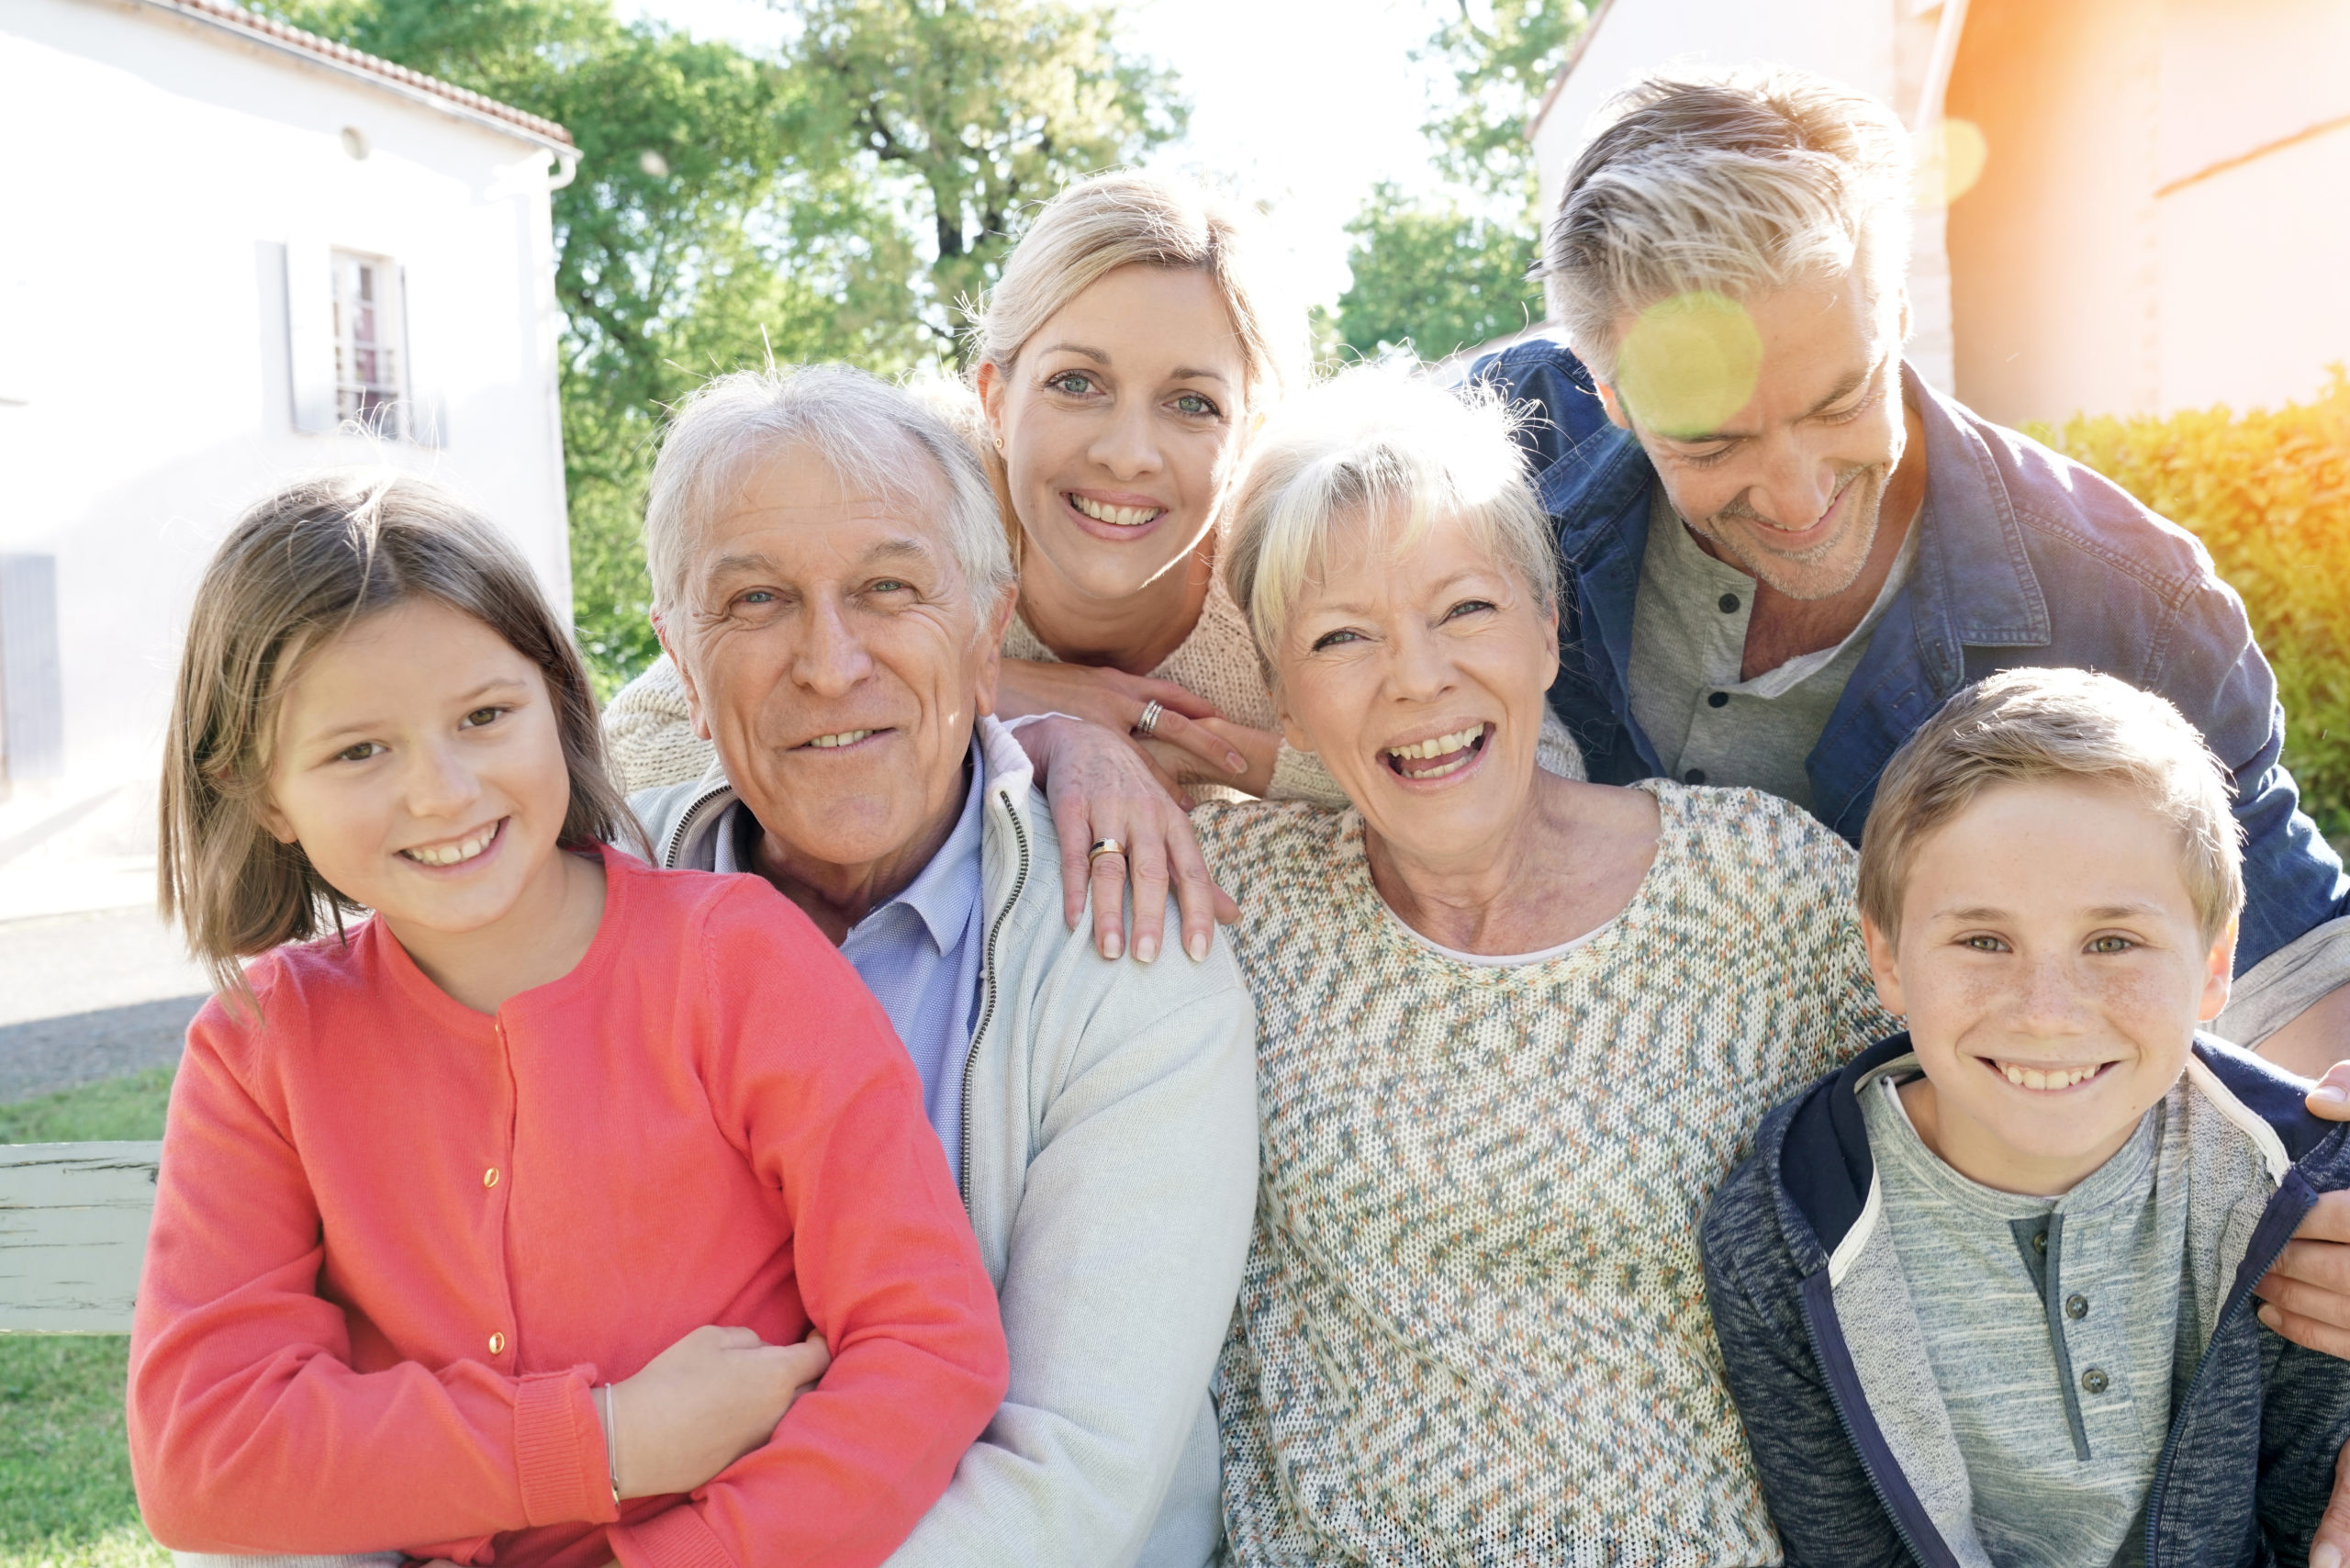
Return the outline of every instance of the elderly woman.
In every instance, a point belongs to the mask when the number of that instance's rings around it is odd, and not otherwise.
[[[1778,1551],[1721,1373],[1695,1251],[1697,1213],[1768,1106],[1891,1025],[1875,1003],[1852,907],[1852,853],[1810,817],[1772,796],[1661,782],[1599,788],[1543,773],[1534,756],[1558,653],[1551,544],[1500,409],[1362,372],[1300,399],[1262,435],[1237,497],[1225,567],[1264,653],[1284,737],[1318,756],[1353,803],[1344,814],[1257,802],[1203,806],[1193,817],[1214,865],[1243,905],[1235,948],[1259,1006],[1261,1198],[1239,1309],[1219,1368],[1227,1531],[1239,1562],[1293,1564],[1610,1561],[1756,1563]]]

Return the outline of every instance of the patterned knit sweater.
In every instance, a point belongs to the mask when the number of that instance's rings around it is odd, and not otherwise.
[[[1649,781],[1662,815],[1656,859],[1627,908],[1583,943],[1526,961],[1474,962],[1426,943],[1391,912],[1373,889],[1360,815],[1258,804],[1204,806],[1193,815],[1217,876],[1242,903],[1235,949],[1259,1008],[1260,1208],[1235,1325],[1218,1370],[1227,1526],[1236,1562],[1251,1565],[1755,1564],[1781,1560],[1710,1329],[1695,1236],[1701,1205],[1745,1150],[1764,1111],[1893,1026],[1875,1002],[1852,910],[1852,852],[1807,814],[1763,794]]]
[[[627,792],[699,779],[715,757],[711,744],[694,736],[683,686],[666,655],[615,695],[603,718],[609,762]],[[1213,703],[1225,717],[1255,729],[1276,729],[1276,713],[1248,622],[1217,574],[1212,580],[1208,598],[1192,633],[1149,675],[1171,682]],[[1336,810],[1347,805],[1345,796],[1317,757],[1281,745],[1267,798],[1277,801],[1304,801]],[[1561,722],[1547,711],[1537,758],[1546,770],[1571,779],[1584,778],[1580,755]],[[1016,613],[1006,630],[1001,651],[1005,658],[1060,662]],[[1229,790],[1200,790],[1222,798],[1241,798]]]

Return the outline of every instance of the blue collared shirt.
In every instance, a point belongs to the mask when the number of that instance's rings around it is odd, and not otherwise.
[[[2038,666],[2099,669],[2172,700],[2231,772],[2247,897],[2235,953],[2238,974],[2320,925],[2350,913],[2350,878],[2298,802],[2298,789],[2280,759],[2285,717],[2241,603],[2192,538],[2082,466],[1982,420],[1904,369],[1904,387],[1924,427],[1929,484],[1917,524],[1915,568],[1895,594],[1806,763],[1815,816],[1856,844],[1890,756],[1959,687],[2005,668]],[[1468,374],[1533,413],[1517,430],[1559,543],[1563,570],[1560,633],[1565,654],[1550,701],[1576,738],[1594,782],[1624,783],[1662,771],[1657,750],[1630,711],[1628,665],[1655,472],[1638,442],[1608,422],[1586,370],[1562,344],[1536,340],[1479,361]]]
[[[982,815],[985,780],[983,758],[976,742],[970,750],[965,801],[949,837],[912,883],[885,903],[872,910],[850,930],[840,949],[878,1002],[919,1072],[928,1120],[944,1145],[951,1172],[960,1181],[963,1068],[979,1001],[982,915]],[[760,831],[747,808],[737,801],[718,833],[715,869],[723,872],[752,871],[755,867],[744,834]]]

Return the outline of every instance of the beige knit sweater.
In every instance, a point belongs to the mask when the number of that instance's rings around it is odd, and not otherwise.
[[[1244,1568],[1524,1568],[1606,1563],[1657,1568],[1743,1568],[1781,1559],[1712,1333],[1697,1247],[1697,1216],[1769,1108],[1896,1025],[1876,1004],[1853,908],[1853,852],[1805,812],[1761,792],[1648,781],[1662,817],[1655,860],[1625,909],[1578,944],[1517,958],[1483,959],[1438,948],[1402,923],[1372,884],[1361,816],[1267,804],[1204,805],[1192,818],[1215,875],[1243,909],[1230,939],[1259,1010],[1259,1198],[1256,1232],[1217,1392],[1230,1559]]]
[[[666,655],[621,689],[604,711],[603,725],[610,765],[628,793],[701,778],[714,761],[714,748],[694,735],[682,683]],[[1262,731],[1277,728],[1275,711],[1247,620],[1217,575],[1193,633],[1149,675],[1182,687],[1214,705],[1225,718]],[[1346,798],[1317,757],[1281,745],[1267,799],[1302,801],[1335,810],[1347,806]],[[1547,711],[1537,758],[1545,770],[1573,780],[1585,777],[1579,753],[1561,722]],[[1005,658],[1060,662],[1016,614],[1005,633],[1001,651]]]

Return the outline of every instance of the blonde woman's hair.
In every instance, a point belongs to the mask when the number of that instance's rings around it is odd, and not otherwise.
[[[1120,267],[1137,264],[1203,272],[1213,280],[1234,324],[1244,354],[1248,400],[1253,407],[1275,400],[1302,378],[1305,347],[1303,313],[1287,309],[1249,225],[1237,210],[1196,185],[1129,171],[1111,171],[1071,185],[1045,204],[1013,251],[997,284],[973,315],[974,359],[1008,375],[1024,348],[1043,325],[1095,282]]]
[[[584,664],[515,547],[447,490],[413,476],[342,471],[295,482],[249,509],[218,549],[197,588],[170,713],[160,810],[159,903],[166,919],[176,918],[224,998],[252,1004],[239,959],[322,934],[362,908],[322,879],[299,846],[279,842],[263,823],[279,712],[287,689],[316,651],[364,618],[413,600],[433,600],[479,620],[540,668],[548,687],[569,777],[569,801],[558,842],[578,849],[626,834],[643,850],[642,832],[604,770],[598,708]]]
[[[1404,549],[1438,519],[1458,518],[1476,548],[1519,579],[1545,614],[1556,611],[1558,568],[1547,518],[1528,479],[1525,454],[1513,437],[1513,418],[1498,396],[1474,387],[1456,391],[1393,367],[1368,365],[1346,371],[1286,403],[1257,436],[1237,483],[1221,562],[1229,592],[1247,615],[1270,678],[1294,610],[1329,548],[1332,530],[1342,523],[1360,521],[1375,531],[1370,548]]]
[[[1886,105],[1828,78],[1782,68],[1747,67],[1718,74],[1662,73],[1635,82],[1603,106],[1596,128],[1567,174],[1559,208],[1547,228],[1540,270],[1555,316],[1572,347],[1602,380],[1613,382],[1622,325],[1651,308],[1682,297],[1723,297],[1741,302],[1810,276],[1855,271],[1880,305],[1897,297],[1907,268],[1914,156],[1908,134]]]
[[[2227,772],[2195,729],[2170,701],[2110,677],[2071,667],[2032,667],[2001,672],[1959,690],[1902,745],[1888,764],[1863,834],[1857,891],[1862,913],[1888,936],[1897,936],[1907,879],[1922,844],[1994,784],[2073,779],[2118,784],[2176,828],[2185,883],[2205,943],[2214,942],[2243,908],[2242,828],[2232,814]]]

